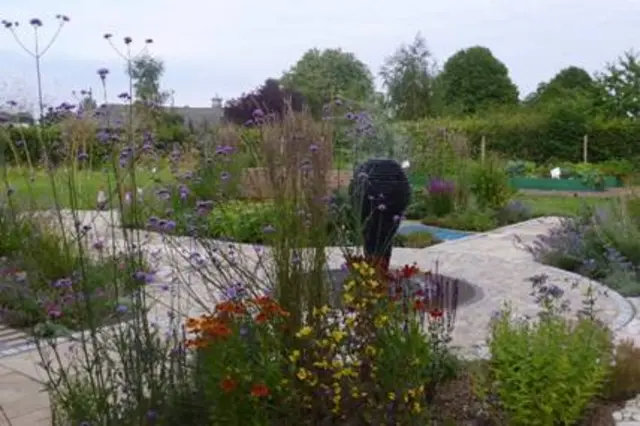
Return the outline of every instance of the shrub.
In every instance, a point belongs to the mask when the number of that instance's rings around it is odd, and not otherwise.
[[[437,178],[433,178],[428,183],[427,188],[429,207],[432,214],[438,217],[444,216],[452,212],[454,209],[455,183]]]
[[[426,217],[421,220],[422,224],[457,230],[475,232],[484,232],[497,228],[497,223],[493,213],[474,209],[463,210],[443,217]]]
[[[538,261],[583,275],[599,281],[625,295],[635,295],[640,293],[640,281],[638,249],[638,240],[640,232],[634,220],[630,217],[624,201],[617,200],[595,208],[585,206],[577,217],[563,219],[560,225],[551,230],[548,235],[540,236],[528,249]]]
[[[267,241],[269,233],[269,227],[274,227],[277,223],[276,217],[277,212],[272,203],[262,203],[235,201],[230,201],[213,209],[207,218],[206,235],[212,238],[226,239],[238,242],[249,243],[256,243],[261,244]],[[204,237],[203,232],[198,233]]]
[[[229,101],[224,108],[224,117],[228,122],[240,125],[262,120],[264,114],[273,114],[279,118],[284,116],[288,108],[292,108],[293,111],[302,111],[304,100],[300,93],[293,91],[281,89],[278,81],[274,79],[267,79],[263,85],[255,90],[253,93],[243,94],[240,98]]]
[[[476,204],[481,210],[488,209],[496,210],[502,208],[510,199],[514,192],[510,187],[507,173],[501,162],[495,156],[488,156],[484,162],[475,164],[471,171],[470,182],[471,183],[470,190],[474,197]]]
[[[413,233],[403,234],[399,233],[395,235],[393,243],[394,247],[419,248],[424,248],[429,247],[436,244],[441,241],[428,232],[411,232]]]
[[[611,373],[607,381],[604,396],[608,400],[621,402],[636,397],[640,391],[640,349],[635,346],[633,341],[628,339],[621,342],[615,348]]]
[[[581,317],[575,321],[563,317],[562,290],[552,284],[547,283],[545,277],[532,277],[534,293],[542,309],[536,321],[514,319],[511,310],[507,307],[493,320],[489,345],[491,355],[487,393],[498,398],[500,410],[506,415],[509,424],[528,425],[575,424],[581,417],[586,407],[601,391],[610,371],[610,332],[590,317]]]
[[[114,255],[104,254],[104,242],[95,241],[92,248],[99,253],[97,258],[85,258],[74,243],[66,242],[64,238],[48,227],[42,217],[27,217],[9,219],[12,215],[6,211],[0,220],[0,232],[2,243],[0,248],[2,285],[0,292],[1,320],[7,325],[22,328],[36,327],[36,333],[48,335],[62,333],[66,330],[83,330],[90,327],[116,321],[127,314],[130,294],[145,283],[148,271],[136,252]]]
[[[531,219],[533,215],[530,208],[526,204],[519,200],[511,200],[503,207],[496,212],[496,221],[499,226],[504,226],[525,221]]]
[[[411,201],[405,213],[405,218],[412,220],[422,219],[429,214],[429,200],[425,192],[425,188],[421,187],[416,187],[412,189]]]

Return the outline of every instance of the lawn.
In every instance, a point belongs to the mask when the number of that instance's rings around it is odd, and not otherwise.
[[[47,209],[58,205],[58,208],[72,208],[81,210],[96,209],[97,194],[101,191],[110,194],[116,186],[116,174],[114,170],[95,171],[89,170],[57,169],[50,174],[40,169],[31,171],[25,168],[8,168],[2,180],[3,191],[0,201],[5,201],[9,193],[13,202],[30,209]],[[136,170],[134,175],[127,169],[118,170],[118,178],[124,183],[122,187],[133,190],[135,186],[144,190],[156,181],[165,181],[171,179],[170,170],[162,168],[154,173],[148,170]]]
[[[592,206],[604,204],[611,202],[612,198],[583,196],[569,196],[549,195],[529,194],[521,192],[516,195],[516,199],[521,201],[527,205],[535,216],[574,216],[578,214],[583,205]]]
[[[57,201],[59,208],[96,209],[97,194],[101,191],[109,192],[109,188],[115,187],[116,175],[114,170],[99,171],[89,170],[73,171],[69,169],[58,169],[50,175],[42,170],[30,171],[24,168],[12,168],[7,170],[2,186],[6,188],[0,197],[0,201],[6,200],[6,193],[11,193],[14,202],[32,209],[46,209],[54,207]],[[588,195],[576,196],[545,195],[520,192],[515,198],[524,202],[531,210],[535,216],[572,216],[578,213],[582,205],[595,205],[609,202],[612,198],[594,197]],[[140,168],[135,173],[135,186],[129,169],[121,169],[119,178],[125,182],[124,187],[133,190],[134,186],[144,190],[154,186],[154,182],[167,182],[173,180],[169,168],[163,168],[154,172]]]

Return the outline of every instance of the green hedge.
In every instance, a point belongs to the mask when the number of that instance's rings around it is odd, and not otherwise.
[[[475,155],[479,152],[482,136],[486,137],[486,150],[500,153],[511,159],[524,159],[546,164],[549,160],[575,162],[582,161],[583,151],[583,138],[585,134],[589,136],[588,153],[588,162],[601,162],[613,159],[633,159],[640,156],[640,121],[628,119],[606,119],[595,117],[567,107],[559,106],[547,111],[522,110],[509,113],[497,113],[483,117],[474,117],[458,119],[430,119],[418,122],[409,122],[401,123],[401,129],[411,137],[416,154],[433,141],[434,135],[441,134],[445,128],[448,133],[460,133],[466,136]]]
[[[25,164],[28,157],[32,163],[39,163],[43,158],[43,153],[46,152],[53,163],[58,164],[69,156],[69,138],[65,139],[66,135],[60,125],[51,125],[40,128],[36,126],[22,127],[12,126],[0,127],[0,155],[4,155],[0,161],[12,164]],[[184,144],[192,138],[185,126],[180,125],[161,125],[154,131],[156,146],[162,150],[170,151],[174,143]],[[89,154],[93,166],[101,166],[105,158],[112,150],[122,148],[98,142],[96,134],[88,138],[84,137],[79,138],[84,146],[81,150]]]

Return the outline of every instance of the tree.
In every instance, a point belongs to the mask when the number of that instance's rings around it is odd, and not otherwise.
[[[581,68],[575,66],[571,66],[561,70],[548,82],[540,83],[536,91],[528,96],[525,103],[532,105],[556,101],[562,98],[580,96],[588,97],[595,94],[595,82],[588,72]]]
[[[169,93],[165,91],[161,91],[160,84],[160,80],[164,72],[164,62],[149,55],[142,55],[133,60],[130,67],[128,69],[128,73],[133,82],[134,91],[136,100],[149,105],[159,106],[165,103],[169,97]]]
[[[288,107],[295,111],[302,111],[304,104],[304,99],[301,94],[292,90],[284,89],[276,79],[267,79],[263,85],[252,92],[248,94],[244,94],[239,98],[228,101],[224,108],[224,117],[226,121],[240,125],[252,122],[256,117],[257,110],[261,110],[259,115],[266,114],[272,114],[276,116],[281,117]]]
[[[324,104],[333,97],[342,97],[354,101],[367,101],[374,93],[374,86],[373,75],[365,64],[356,58],[353,53],[345,52],[340,49],[326,49],[322,51],[318,49],[311,49],[305,53],[289,71],[285,72],[280,81],[285,87],[299,92],[304,96],[313,112],[319,114]]]
[[[487,47],[475,46],[459,51],[449,58],[444,65],[440,78],[442,83],[443,97],[444,102],[448,108],[464,114],[475,113],[487,108],[503,105],[514,105],[518,103],[518,89],[509,76],[508,69],[503,63],[493,56],[492,52]]]
[[[434,90],[436,73],[436,68],[431,53],[428,49],[425,39],[418,33],[411,45],[403,45],[391,56],[387,58],[380,72],[384,85],[387,90],[388,100],[397,117],[401,120],[414,120],[435,114]]]
[[[638,52],[628,51],[615,62],[608,64],[605,71],[597,75],[597,86],[599,90],[599,106],[606,112],[612,115],[624,117],[636,117],[640,116],[640,64]]]

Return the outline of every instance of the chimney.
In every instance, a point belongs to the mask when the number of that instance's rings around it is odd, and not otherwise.
[[[216,96],[211,99],[211,104],[212,108],[217,109],[223,108],[222,107],[222,98],[216,95]]]

